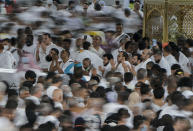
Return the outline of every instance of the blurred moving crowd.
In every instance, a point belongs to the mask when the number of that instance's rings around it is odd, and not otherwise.
[[[143,2],[139,0],[131,1],[125,0],[123,6],[116,0],[115,5],[107,6],[103,0],[94,0],[90,2],[83,0],[77,5],[77,1],[70,0],[67,5],[63,4],[56,0],[33,0],[32,6],[23,6],[19,4],[15,1],[11,1],[10,10],[1,8],[0,23],[0,112],[0,130],[3,131],[193,131],[193,40],[182,37],[178,37],[175,42],[162,43],[155,39],[152,40],[147,37],[142,38],[143,8]],[[11,75],[16,75],[20,80],[18,86],[14,87],[10,86]],[[2,69],[15,70],[17,71],[6,78],[8,79],[3,79],[2,74]],[[0,0],[1,7],[5,7],[3,0]],[[44,75],[39,75],[39,72],[44,72]],[[133,7],[128,5],[133,3]]]

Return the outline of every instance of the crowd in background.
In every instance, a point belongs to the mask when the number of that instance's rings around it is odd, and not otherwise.
[[[146,37],[142,37],[143,13],[143,3],[139,0],[131,1],[130,6],[122,5],[116,0],[115,5],[109,6],[102,0],[96,0],[90,1],[82,0],[78,5],[76,1],[70,0],[67,5],[63,4],[56,0],[34,0],[31,6],[23,6],[10,0],[9,8],[1,8],[0,23],[0,130],[3,131],[193,131],[193,40],[182,36],[177,38],[176,41],[170,41],[166,43]],[[1,72],[3,69],[16,70],[13,75],[19,78],[19,83],[16,87],[12,87],[10,82],[11,76],[4,80]],[[1,7],[5,7],[4,1],[0,0]],[[41,71],[45,75],[40,75]]]

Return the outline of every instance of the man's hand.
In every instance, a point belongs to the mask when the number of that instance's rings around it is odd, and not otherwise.
[[[104,68],[101,67],[103,66],[100,66],[98,67],[99,71],[104,72]]]
[[[46,53],[46,48],[47,48],[46,44],[42,43],[41,42],[41,46],[44,53]]]
[[[39,42],[37,45],[37,49],[40,49],[41,45]]]
[[[110,62],[112,70],[115,71],[116,69],[116,64],[114,60],[112,59],[111,58]]]
[[[54,55],[53,58],[53,60],[57,62],[59,58],[58,55]]]
[[[95,76],[97,75],[97,70],[98,69],[94,68],[92,70],[92,75]]]
[[[132,71],[133,75],[137,76],[135,75],[137,74],[133,66],[131,65],[132,66],[128,66],[128,67],[131,73]]]

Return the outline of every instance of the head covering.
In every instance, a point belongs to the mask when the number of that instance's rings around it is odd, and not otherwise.
[[[118,97],[117,93],[112,91],[110,93],[109,91],[106,95],[108,101],[111,102],[116,102]]]
[[[99,83],[95,80],[90,80],[88,83],[89,86],[93,86],[98,84]]]
[[[54,91],[54,90],[59,89],[55,86],[50,86],[47,90],[47,96],[52,99],[52,98]]]
[[[186,99],[191,99],[189,98],[193,97],[193,92],[189,90],[187,90],[181,93],[183,94],[181,95],[185,96]]]
[[[75,121],[75,128],[82,127],[84,126],[85,122],[85,121],[82,117],[78,117]]]

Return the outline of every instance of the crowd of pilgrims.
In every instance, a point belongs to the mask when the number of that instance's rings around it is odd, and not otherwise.
[[[134,5],[133,9],[123,7],[118,4],[114,6],[106,6],[104,1],[101,0],[90,3],[84,2],[78,5],[74,1],[70,1],[67,7],[49,0],[44,4],[39,1],[33,6],[25,8],[14,4],[13,13],[0,16],[0,62],[0,69],[17,69],[16,76],[20,71],[24,72],[17,87],[11,88],[8,78],[0,81],[0,130],[3,131],[193,131],[193,40],[182,37],[178,37],[175,42],[170,41],[166,43],[162,43],[157,40],[152,40],[147,37],[142,38],[143,5],[137,0],[133,3]],[[37,70],[45,73],[47,75],[38,75]]]

